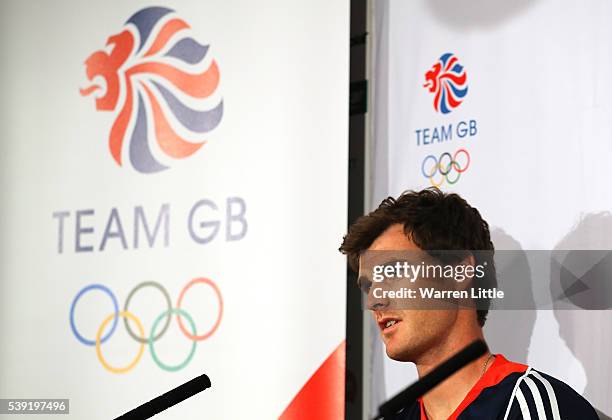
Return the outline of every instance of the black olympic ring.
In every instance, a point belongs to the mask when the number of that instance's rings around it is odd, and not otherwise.
[[[159,283],[151,281],[146,281],[141,283],[131,290],[125,302],[124,311],[128,311],[129,302],[135,293],[140,289],[148,286],[156,288],[162,293],[167,303],[167,314],[165,324],[159,333],[152,338],[153,342],[157,341],[158,339],[162,337],[168,328],[172,317],[172,306],[170,297],[166,289]],[[139,337],[134,333],[129,325],[127,317],[124,317],[124,324],[130,336],[137,341],[141,343],[148,343],[149,340]]]

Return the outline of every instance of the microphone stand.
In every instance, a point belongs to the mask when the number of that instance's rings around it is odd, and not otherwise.
[[[207,375],[203,374],[155,398],[114,419],[117,420],[136,420],[147,419],[176,404],[210,387],[211,383]]]

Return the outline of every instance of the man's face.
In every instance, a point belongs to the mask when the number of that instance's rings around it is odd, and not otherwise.
[[[378,326],[389,357],[399,361],[414,361],[444,340],[446,336],[452,328],[457,318],[457,310],[445,309],[404,310],[390,309],[388,300],[378,299],[373,299],[371,291],[368,297],[368,305]],[[378,237],[367,250],[373,251],[419,251],[420,249],[407,237],[402,224],[396,224],[391,226]],[[395,321],[394,325],[386,327],[389,320]]]

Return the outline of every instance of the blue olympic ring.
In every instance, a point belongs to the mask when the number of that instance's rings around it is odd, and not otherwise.
[[[72,302],[70,310],[70,323],[72,331],[78,340],[85,345],[95,346],[97,341],[84,338],[77,330],[74,320],[74,312],[76,304],[83,294],[91,290],[97,289],[102,291],[109,295],[113,303],[115,316],[114,316],[112,325],[108,333],[101,339],[101,344],[108,340],[115,330],[118,322],[119,316],[118,317],[119,309],[117,299],[110,289],[103,285],[99,284],[92,284],[82,289],[75,297]]]

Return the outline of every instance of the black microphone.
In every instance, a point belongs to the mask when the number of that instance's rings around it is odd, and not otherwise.
[[[210,387],[211,383],[207,375],[203,374],[161,395],[118,417],[115,420],[147,419],[176,404]]]
[[[440,383],[468,364],[486,353],[487,347],[484,341],[480,340],[476,340],[453,356],[441,364],[428,374],[399,393],[386,402],[380,405],[378,416],[374,419],[380,419],[397,413],[400,409],[413,403],[420,397],[428,392]]]

